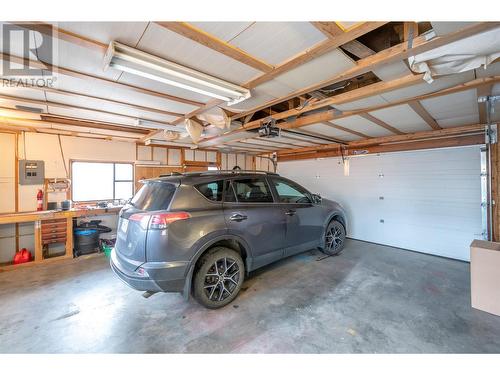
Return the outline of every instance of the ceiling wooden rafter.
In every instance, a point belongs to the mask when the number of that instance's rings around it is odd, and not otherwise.
[[[470,135],[460,135],[451,137],[435,138],[413,141],[388,144],[370,146],[363,148],[348,148],[349,155],[353,155],[357,151],[363,153],[372,153],[392,152],[416,150],[449,147],[456,147],[474,145],[479,145],[484,143],[484,134],[474,134]],[[298,153],[287,155],[278,156],[278,161],[283,162],[297,160],[314,158],[337,157],[343,155],[345,156],[345,149],[341,152],[338,147],[337,148],[325,151]]]
[[[164,93],[151,90],[125,83],[119,82],[109,79],[92,75],[78,71],[65,68],[33,60],[28,60],[21,57],[0,53],[0,59],[5,60],[7,59],[14,63],[29,65],[34,68],[45,70],[51,70],[56,73],[89,81],[101,84],[109,85],[111,87],[126,89],[131,91],[177,102],[197,106],[203,106],[203,103],[188,99],[178,97]]]
[[[320,123],[335,129],[355,135],[362,138],[371,138],[371,137],[363,133],[350,129],[346,127],[340,126],[340,125],[325,121],[324,121]]]
[[[364,58],[375,54],[375,52],[357,40],[355,39],[339,46],[349,52],[353,55],[359,58]],[[321,22],[317,21],[311,23],[326,36],[331,39],[334,39],[345,32],[336,22]]]
[[[175,112],[168,111],[161,109],[152,107],[148,107],[128,102],[88,94],[69,91],[47,87],[40,87],[34,86],[26,89],[32,89],[65,96],[80,99],[92,99],[108,103],[115,104],[126,107],[131,109],[154,113],[162,115],[178,117],[184,116],[183,114]],[[93,110],[90,107],[89,110]]]
[[[349,149],[362,149],[374,146],[381,145],[400,144],[405,142],[420,141],[432,139],[446,139],[444,138],[465,135],[472,135],[483,134],[485,128],[483,124],[474,124],[465,126],[443,129],[417,132],[401,135],[387,136],[348,142]],[[291,156],[305,153],[324,152],[338,149],[338,145],[334,144],[327,144],[318,146],[307,147],[284,150],[277,151],[278,157],[283,156]]]
[[[65,109],[74,109],[94,112],[94,113],[121,117],[136,121],[138,117],[123,113],[105,110],[67,104],[59,102],[48,101],[44,101],[14,96],[0,94],[0,99],[10,100],[31,105],[43,106],[47,106]],[[164,125],[170,125],[170,123],[141,116],[140,119],[153,122]]]
[[[121,133],[128,133],[128,136],[123,135],[119,135],[119,137],[133,139],[137,141],[140,136],[141,135],[134,132],[129,132],[116,126],[116,129],[111,129],[109,124],[97,123],[93,126],[91,121],[84,125],[75,124],[70,121],[64,122],[56,122],[44,120],[11,118],[8,117],[1,120],[2,123],[15,127],[23,127],[28,126],[37,132],[46,131],[50,129],[69,131],[65,129],[58,129],[57,126],[74,126],[87,128],[89,133],[103,135],[113,137],[118,136],[112,134],[106,133],[106,130]],[[85,133],[85,131],[77,130],[76,133]]]
[[[470,36],[496,28],[500,26],[500,22],[485,22],[473,25],[445,35],[436,37],[428,40],[426,35],[421,35],[413,39],[411,48],[406,41],[379,52],[356,62],[356,66],[319,83],[307,87],[270,101],[238,114],[232,117],[233,120],[240,118],[257,111],[285,101],[294,97],[309,93],[335,83],[350,79],[373,70],[387,64],[406,59],[410,56],[422,53]]]
[[[388,22],[366,22],[353,28],[337,38],[333,39],[328,39],[322,42],[278,65],[271,71],[247,82],[243,86],[250,89],[269,81],[278,76],[289,71],[330,51],[363,35],[387,23]],[[184,119],[175,120],[172,124],[177,124],[181,122],[185,119],[193,117],[219,105],[225,103],[220,100],[213,100],[210,104],[208,103],[204,107],[187,114]],[[157,133],[152,133],[148,138],[154,137]]]
[[[330,121],[355,115],[359,115],[378,110],[398,106],[416,100],[422,100],[446,95],[500,82],[500,76],[494,76],[490,77],[479,78],[431,93],[382,105],[374,106],[358,110],[346,111],[342,112],[334,110],[328,110],[323,112],[315,113],[296,118],[295,120],[287,120],[278,124],[281,129],[293,129],[326,121]],[[244,128],[240,128],[233,131],[236,132],[247,131]],[[198,143],[203,144],[203,140]]]
[[[441,129],[441,128],[437,122],[428,112],[422,105],[419,100],[416,100],[408,102],[408,105],[421,117],[432,129],[437,130]]]
[[[156,22],[156,24],[196,42],[203,45],[224,55],[263,72],[273,72],[274,66],[263,61],[228,43],[190,24],[183,22]]]
[[[246,58],[246,65],[258,64],[257,60],[266,65],[258,69],[265,73],[243,85],[252,88],[323,54],[336,48],[341,47],[355,55],[359,54],[365,56],[356,62],[356,66],[332,78],[296,91],[286,96],[269,101],[263,105],[233,116],[233,120],[245,117],[249,119],[247,124],[235,132],[258,127],[263,119],[250,120],[250,116],[259,110],[284,101],[307,94],[317,89],[352,78],[388,63],[401,61],[409,57],[500,26],[499,22],[485,22],[475,24],[445,35],[428,39],[428,35],[418,35],[418,25],[412,22],[405,23],[403,32],[405,42],[376,53],[361,44],[355,39],[386,23],[367,22],[344,32],[335,22],[318,22],[312,23],[326,35],[327,39],[277,66],[272,66],[189,24],[166,22],[163,26],[200,43],[238,61]],[[407,103],[434,131],[442,130],[438,123],[421,104],[420,100],[475,88],[479,97],[491,93],[492,85],[498,81],[498,76],[475,80],[427,95],[422,95],[385,105],[366,108],[362,110],[341,112],[334,110],[316,112],[334,104],[325,104],[330,101],[337,104],[347,103],[356,100],[355,91],[366,88],[377,89],[388,82],[380,82],[308,104],[299,110],[292,109],[271,114],[275,119],[286,120],[278,125],[284,129],[293,129],[323,121],[330,121],[354,115],[360,115],[398,135],[408,135],[368,113],[377,110]],[[220,104],[218,100],[210,100],[206,104],[99,77],[65,68],[48,66],[61,74],[105,84],[115,84],[120,87],[150,95],[194,105],[197,109],[187,114],[182,114],[170,112],[169,115],[179,117],[172,124],[178,124],[186,118],[200,114]],[[97,41],[56,27],[55,37],[83,47],[104,52],[108,45]],[[52,25],[41,23],[32,24],[31,28],[43,33],[48,33]],[[133,118],[133,116],[81,107],[69,106],[69,107]],[[341,131],[346,131],[356,135],[353,130],[328,122],[327,124]],[[153,130],[140,137],[144,140],[155,136],[161,132]],[[485,122],[484,104],[479,104],[480,121]],[[29,61],[32,66],[43,68],[43,62]],[[413,75],[414,82],[407,84],[410,86],[421,81],[419,75]],[[43,102],[43,105],[65,105],[57,102]],[[80,94],[84,97],[105,100],[91,95]],[[10,56],[13,61],[22,62],[22,58]],[[69,96],[79,94],[62,91],[61,94]],[[117,101],[113,101],[117,104],[128,105]],[[358,51],[352,53],[348,48]],[[139,108],[146,111],[148,107]],[[360,137],[365,134],[357,132]],[[322,145],[319,141],[315,144]]]
[[[423,82],[422,78],[423,74],[411,74],[389,81],[382,81],[343,93],[317,101],[312,102],[302,107],[277,113],[262,119],[254,120],[242,126],[246,129],[258,128],[262,122],[271,118],[279,120],[294,116],[300,115],[304,113],[324,108],[347,103],[398,89],[406,87]]]

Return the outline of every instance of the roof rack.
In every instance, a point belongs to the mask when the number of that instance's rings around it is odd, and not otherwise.
[[[213,170],[209,171],[203,172],[198,172],[199,175],[209,175],[216,174],[214,175],[221,174],[253,174],[274,175],[278,175],[277,173],[265,171],[249,170]]]
[[[168,174],[163,174],[158,177],[161,178],[176,176],[200,176],[223,175],[227,175],[250,174],[273,175],[278,175],[277,173],[265,171],[245,170],[209,170],[211,171],[195,172],[186,172],[182,173],[176,172],[172,172]]]

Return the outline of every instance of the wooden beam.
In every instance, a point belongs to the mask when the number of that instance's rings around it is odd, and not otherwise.
[[[139,118],[137,116],[133,116],[117,112],[105,110],[66,104],[65,103],[48,101],[43,101],[14,96],[0,94],[0,99],[11,100],[23,103],[34,105],[49,106],[59,108],[74,110],[82,110],[94,112],[100,114],[110,115],[117,116],[130,119],[135,121]],[[142,117],[141,119],[154,122],[165,125],[171,125],[169,122],[161,121],[152,118]]]
[[[297,67],[329,52],[357,38],[386,24],[388,22],[365,22],[342,34],[337,37],[320,42],[306,51],[300,53],[281,64],[277,65],[273,70],[244,84],[245,87],[249,88],[253,88],[270,80]]]
[[[255,138],[252,138],[248,139],[242,140],[239,142],[258,146],[269,147],[271,147],[273,150],[284,149],[288,148],[291,144],[289,143],[274,141],[274,139]],[[264,142],[265,143],[260,143],[260,142]]]
[[[128,128],[128,127],[110,123],[96,122],[79,119],[60,116],[51,116],[44,119],[27,119],[7,117],[0,118],[2,123],[13,126],[29,127],[29,131],[37,131],[41,129],[45,130],[50,129],[52,125],[57,124],[67,126],[77,126],[100,130],[107,130],[125,133],[133,134],[136,140],[145,131],[132,127]]]
[[[123,89],[160,98],[178,102],[195,106],[203,106],[204,103],[199,102],[151,90],[125,83],[119,82],[113,80],[92,75],[78,71],[44,63],[40,61],[30,60],[15,56],[2,53],[0,53],[0,60],[8,60],[14,63],[29,65],[34,68],[45,70],[52,70],[54,73],[77,78],[96,83],[108,85],[112,87]]]
[[[484,135],[480,134],[470,135],[433,139],[421,141],[415,141],[404,143],[399,143],[366,147],[361,150],[370,154],[379,153],[417,150],[424,149],[455,147],[470,145],[478,145],[484,143]],[[294,154],[282,155],[278,154],[278,162],[282,162],[309,159],[313,158],[336,157],[341,155],[337,145],[337,149],[326,151],[302,153],[295,152]],[[360,149],[348,148],[348,152],[352,155],[355,150],[361,151]]]
[[[415,22],[404,22],[403,31],[403,41],[411,43],[413,39],[417,37],[419,32],[418,31],[418,24]]]
[[[238,119],[259,110],[282,102],[287,100],[322,88],[329,85],[349,79],[368,72],[375,68],[382,66],[389,63],[402,60],[414,55],[445,45],[472,35],[493,29],[500,26],[500,22],[483,22],[483,23],[472,25],[443,36],[437,37],[427,40],[425,35],[422,35],[413,40],[412,46],[410,49],[407,43],[401,43],[363,59],[359,60],[354,67],[321,82],[291,93],[283,97],[275,99],[232,117],[233,120]],[[185,118],[190,118],[221,104],[223,102],[215,100],[208,103],[205,106],[186,115]],[[254,80],[247,83],[246,86],[249,87],[260,83]],[[174,124],[182,122],[183,118],[175,121]]]
[[[453,86],[449,88],[436,91],[432,93],[420,95],[416,97],[402,100],[382,105],[356,110],[341,112],[331,110],[311,115],[306,115],[300,118],[301,120],[299,123],[295,122],[299,126],[294,126],[293,124],[285,125],[280,124],[280,127],[298,127],[322,121],[329,121],[337,119],[361,114],[378,110],[392,107],[407,103],[413,100],[420,100],[447,95],[495,83],[500,82],[500,76],[480,78],[464,83]]]
[[[288,139],[292,141],[301,142],[305,142],[309,144],[315,145],[319,145],[323,144],[323,143],[315,141],[314,140],[301,138],[300,135],[296,136],[298,135],[290,134],[292,135],[285,134],[281,134],[280,137],[282,139]],[[293,144],[290,144],[290,146],[293,146]]]
[[[348,145],[353,148],[362,148],[376,145],[412,141],[436,138],[440,138],[461,135],[484,134],[484,125],[480,124],[474,124],[457,127],[447,128],[439,130],[434,130],[409,133],[402,135],[398,135],[379,137],[349,142]],[[326,151],[331,149],[335,149],[339,146],[334,143],[311,147],[306,147],[298,149],[281,150],[277,153],[284,154],[317,151]]]
[[[375,54],[376,52],[371,49],[357,40],[354,40],[350,42],[341,46],[344,49],[353,55],[361,59],[368,57]]]
[[[224,55],[263,72],[269,72],[273,71],[274,67],[267,63],[224,41],[194,26],[184,22],[155,22],[159,25],[167,29],[205,46]]]
[[[102,101],[108,103],[117,104],[121,106],[127,107],[134,110],[138,110],[147,112],[156,113],[162,115],[178,117],[183,117],[184,114],[151,107],[148,107],[129,102],[122,101],[83,93],[81,93],[46,87],[33,86],[28,88],[31,89],[54,93],[56,94],[74,98],[84,98]]]
[[[76,126],[92,128],[96,129],[118,131],[122,132],[138,134],[142,135],[148,133],[147,129],[132,127],[122,126],[115,124],[103,123],[101,122],[85,120],[66,117],[61,116],[47,115],[42,114],[41,117],[43,121],[45,121],[65,125]]]
[[[364,58],[375,54],[375,52],[357,40],[355,39],[345,44],[341,45],[342,48],[349,52],[353,55],[359,58]],[[312,22],[313,25],[325,35],[332,40],[345,32],[336,22]]]
[[[417,83],[423,82],[421,74],[409,74],[409,75],[389,81],[382,81],[343,93],[310,103],[298,109],[296,108],[278,113],[271,116],[269,116],[277,120],[283,119],[302,114],[306,112],[337,105],[342,104],[380,94],[413,85]],[[242,126],[246,129],[251,129],[258,128],[265,119],[257,119]]]
[[[94,40],[60,28],[54,25],[49,24],[41,22],[11,22],[14,24],[25,29],[35,31],[40,33],[46,36],[50,36],[56,39],[63,40],[70,43],[89,49],[100,52],[105,53],[108,47],[108,45],[104,43]]]
[[[329,126],[338,130],[352,134],[362,138],[371,138],[371,137],[363,133],[359,132],[353,130],[336,124],[326,121],[321,123],[328,126]]]
[[[315,137],[324,139],[337,144],[346,144],[346,142],[340,139],[315,132],[316,131],[307,130],[300,128],[301,129],[294,131],[297,133],[307,135],[305,136],[310,135]],[[304,140],[300,142],[307,143],[311,143],[307,140]]]
[[[407,103],[413,100],[422,100],[451,94],[495,83],[500,82],[500,76],[495,76],[489,77],[480,78],[467,82],[456,85],[451,87],[427,94],[420,95],[416,97],[402,100],[382,105],[374,106],[358,110],[354,110],[342,112],[333,110],[324,111],[302,116],[293,120],[288,119],[284,122],[278,124],[279,127],[283,129],[292,129],[317,123],[339,119],[356,115],[361,115],[365,113],[396,106]],[[233,131],[234,132],[239,132],[246,131],[246,128],[242,127]]]
[[[437,130],[441,129],[441,128],[434,118],[433,118],[417,99],[416,101],[411,101],[407,104],[431,127],[431,128]]]
[[[395,134],[403,134],[405,133],[388,124],[374,116],[368,113],[362,113],[364,114],[360,114],[360,116],[372,122],[389,131]]]
[[[48,123],[46,127],[39,126],[42,124],[41,120],[24,120],[7,118],[9,119],[4,118],[0,120],[0,129],[8,131],[17,132],[21,131],[39,133],[57,135],[73,136],[82,138],[97,139],[108,139],[131,142],[137,142],[137,137],[130,137],[113,135],[94,132],[74,132],[67,130],[50,127],[51,123]],[[26,125],[27,121],[31,125]],[[17,124],[19,121],[20,125]]]
[[[428,40],[424,34],[414,39],[411,48],[408,47],[408,43],[402,43],[379,52],[373,55],[358,61],[354,67],[323,81],[293,92],[282,97],[269,101],[233,117],[234,120],[245,115],[250,112],[255,112],[259,110],[282,102],[294,97],[309,93],[335,83],[350,79],[373,70],[374,69],[393,62],[400,61],[414,55],[428,51],[467,37],[496,28],[500,26],[500,22],[482,22],[484,23],[475,24],[456,31],[452,33],[437,37]]]

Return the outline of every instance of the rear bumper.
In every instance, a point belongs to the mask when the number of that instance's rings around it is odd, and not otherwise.
[[[146,271],[147,275],[143,276],[129,271],[122,265],[114,250],[111,255],[110,264],[111,268],[118,277],[129,286],[134,289],[141,291],[170,292],[182,292],[184,287],[188,266],[188,262],[157,262],[143,263],[140,267]]]

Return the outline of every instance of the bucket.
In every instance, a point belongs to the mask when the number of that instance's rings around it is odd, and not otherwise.
[[[75,229],[74,232],[74,240],[75,256],[92,253],[97,251],[99,246],[99,231],[95,229]]]
[[[103,249],[104,253],[107,258],[110,258],[111,254],[111,253],[113,249],[111,246],[105,245],[104,244]]]

